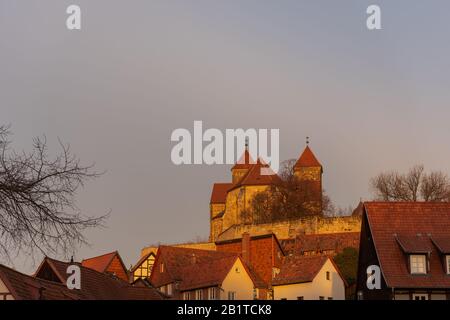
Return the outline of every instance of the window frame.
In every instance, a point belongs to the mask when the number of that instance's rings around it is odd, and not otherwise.
[[[234,291],[228,291],[228,300],[236,300],[236,292]]]
[[[203,300],[203,289],[197,289],[195,292],[195,299],[198,300]]]
[[[413,293],[412,296],[412,300],[418,301],[422,301],[429,300],[429,295],[426,293]],[[415,298],[419,298],[420,299],[417,299]],[[422,299],[420,298],[424,298],[425,299]]]
[[[409,265],[410,273],[413,275],[424,275],[428,273],[427,260],[427,256],[424,254],[410,254],[409,257]],[[423,259],[423,272],[419,271],[418,264],[418,259],[414,264],[413,260],[416,258],[420,258],[419,257]],[[414,269],[413,265],[416,264],[416,269]]]
[[[217,300],[217,291],[215,287],[210,287],[212,288],[208,288],[208,300]]]

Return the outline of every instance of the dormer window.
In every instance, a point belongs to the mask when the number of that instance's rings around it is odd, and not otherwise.
[[[411,255],[410,256],[410,270],[411,274],[425,274],[427,273],[426,256],[427,255],[419,254],[413,254]]]

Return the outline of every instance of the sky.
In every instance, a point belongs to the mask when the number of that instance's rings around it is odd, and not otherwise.
[[[193,131],[193,121],[202,120],[204,128],[275,128],[280,130],[280,159],[297,158],[305,146],[305,137],[310,136],[310,146],[324,167],[324,188],[337,206],[346,207],[371,198],[369,179],[378,173],[388,170],[404,171],[416,164],[450,173],[450,105],[450,2],[401,0],[283,1],[132,0],[128,1],[46,0],[38,1],[0,0],[0,123],[11,125],[13,147],[18,150],[30,150],[33,137],[46,135],[51,151],[58,152],[58,138],[70,145],[73,151],[86,164],[95,163],[97,169],[106,173],[77,193],[77,205],[88,215],[100,215],[111,212],[105,228],[85,232],[91,246],[83,246],[74,253],[76,261],[118,249],[127,266],[136,262],[143,247],[151,244],[189,241],[209,234],[209,201],[212,183],[230,181],[230,165],[174,165],[171,161],[171,132],[179,127]],[[373,3],[380,5],[382,29],[370,31],[366,27],[366,8]],[[81,7],[81,30],[68,30],[66,8],[73,3]],[[14,267],[29,272],[35,270],[28,257],[20,256],[14,259]]]

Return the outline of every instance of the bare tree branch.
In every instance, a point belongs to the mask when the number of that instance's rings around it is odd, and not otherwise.
[[[370,185],[375,195],[375,199],[386,201],[450,201],[450,181],[447,175],[439,171],[426,174],[422,165],[418,165],[410,169],[408,173],[403,175],[396,172],[389,172],[380,174],[371,179]]]
[[[93,166],[81,166],[79,159],[72,154],[69,147],[60,142],[61,152],[53,158],[49,157],[45,138],[34,138],[31,153],[18,153],[9,147],[9,127],[3,126],[0,129],[0,256],[10,259],[11,255],[21,252],[33,256],[36,251],[46,255],[66,254],[77,245],[87,243],[82,233],[86,229],[101,226],[107,215],[96,217],[84,217],[76,206],[74,197],[78,189],[87,181],[98,177],[100,173],[93,171]]]

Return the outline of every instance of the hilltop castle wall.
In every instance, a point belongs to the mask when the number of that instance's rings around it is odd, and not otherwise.
[[[266,234],[271,232],[275,234],[278,239],[286,239],[293,238],[300,234],[322,234],[329,233],[352,232],[360,232],[361,228],[361,216],[332,217],[312,216],[294,220],[277,222],[262,224],[241,224],[233,226],[222,233],[217,240],[227,240],[241,237],[244,232],[248,232],[252,235]]]

